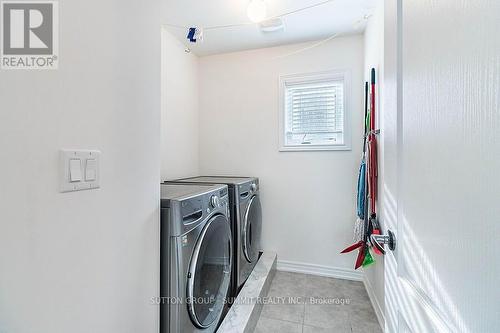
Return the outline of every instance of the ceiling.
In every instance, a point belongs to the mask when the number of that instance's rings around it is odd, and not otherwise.
[[[261,31],[258,24],[252,24],[246,13],[247,6],[250,0],[166,0],[167,11],[163,22],[169,31],[188,47],[194,53],[200,56],[294,43],[321,39],[329,37],[336,33],[347,34],[363,33],[366,24],[365,15],[370,15],[374,9],[376,0],[334,0],[319,6],[288,15],[284,17],[285,31],[266,33]],[[326,0],[265,0],[267,5],[267,16],[271,17],[299,9],[325,1]],[[242,24],[244,25],[212,30],[204,30],[204,41],[191,44],[186,38],[187,27],[191,26],[204,28],[214,26],[229,25]],[[168,25],[182,26],[186,28],[174,27]]]

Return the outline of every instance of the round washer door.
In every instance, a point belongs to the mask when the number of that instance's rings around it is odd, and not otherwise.
[[[195,246],[191,260],[187,284],[188,308],[190,316],[194,324],[200,328],[206,328],[212,325],[220,316],[223,310],[225,301],[229,288],[231,272],[232,256],[232,240],[230,226],[228,219],[224,216],[219,214],[212,217],[205,226],[200,235]]]
[[[262,225],[262,217],[261,206],[259,198],[256,194],[249,201],[244,217],[243,234],[243,250],[246,260],[250,263],[255,262],[258,258],[259,253],[260,249],[260,241]]]

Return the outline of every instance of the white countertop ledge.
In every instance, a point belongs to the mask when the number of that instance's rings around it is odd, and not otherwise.
[[[277,254],[272,252],[263,252],[252,272],[237,296],[232,306],[226,315],[222,323],[216,333],[249,333],[253,332],[261,313],[263,304],[258,299],[267,296],[270,286],[275,274],[276,270]]]

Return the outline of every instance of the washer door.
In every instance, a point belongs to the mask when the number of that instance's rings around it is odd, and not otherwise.
[[[206,328],[213,324],[220,316],[223,310],[225,303],[225,298],[228,292],[231,276],[232,252],[232,239],[229,221],[225,216],[219,214],[212,217],[201,232],[193,252],[188,275],[187,292],[188,299],[187,301],[190,316],[194,324],[200,328]]]
[[[246,259],[249,263],[255,262],[258,258],[259,253],[260,249],[260,242],[262,223],[262,217],[261,206],[259,198],[256,194],[249,201],[244,217],[243,234],[243,249],[244,255]]]

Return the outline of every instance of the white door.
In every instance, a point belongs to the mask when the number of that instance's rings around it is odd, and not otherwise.
[[[385,0],[384,141],[384,178],[386,227],[395,231],[397,236],[397,251],[387,254],[385,262],[386,332],[411,332],[415,333],[436,332],[499,332],[500,326],[500,90],[500,0]]]

